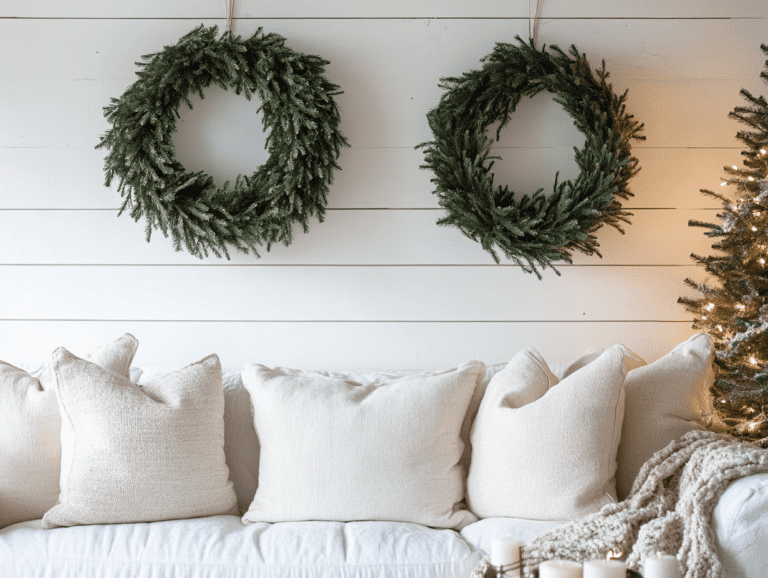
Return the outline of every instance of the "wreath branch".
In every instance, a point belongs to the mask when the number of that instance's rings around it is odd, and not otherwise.
[[[553,261],[572,263],[572,250],[601,257],[595,232],[605,224],[623,232],[622,223],[629,224],[631,214],[623,209],[621,202],[633,196],[627,183],[639,170],[639,162],[631,153],[630,140],[644,140],[643,125],[626,112],[627,91],[618,96],[613,92],[604,63],[594,74],[585,56],[572,46],[568,54],[556,46],[539,50],[517,37],[518,45],[499,43],[491,54],[483,59],[483,67],[456,77],[443,78],[439,86],[445,90],[438,105],[426,115],[435,140],[417,146],[424,149],[425,161],[422,168],[433,172],[434,193],[447,214],[438,220],[438,225],[457,227],[464,235],[477,242],[499,263],[499,253],[541,279],[538,269],[551,268],[559,275]],[[497,121],[496,141],[523,97],[532,97],[548,91],[572,118],[577,129],[586,136],[582,149],[575,148],[575,160],[582,173],[573,181],[559,181],[556,175],[552,193],[545,195],[542,188],[519,197],[505,185],[494,186],[493,161],[500,159],[489,152],[494,141],[485,133]]]
[[[257,247],[292,243],[292,226],[298,223],[307,233],[311,216],[323,222],[328,192],[342,147],[350,146],[338,129],[340,118],[334,98],[342,92],[323,75],[328,61],[286,48],[284,38],[276,34],[263,34],[261,27],[247,40],[226,31],[219,39],[217,27],[200,26],[159,52],[143,56],[137,72],[138,80],[103,110],[111,126],[95,148],[105,148],[105,185],[116,179],[123,200],[119,214],[127,210],[134,221],[144,217],[147,242],[155,229],[170,237],[175,250],[185,250],[200,258],[211,254],[229,259],[231,248],[258,256]],[[269,159],[250,176],[242,175],[218,188],[205,172],[188,172],[177,159],[173,138],[181,104],[192,108],[191,94],[204,98],[204,90],[213,85],[232,90],[250,100],[255,95],[260,98]]]

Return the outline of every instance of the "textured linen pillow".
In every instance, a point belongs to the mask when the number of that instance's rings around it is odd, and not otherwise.
[[[189,518],[223,514],[237,514],[236,499],[224,457],[224,405],[220,364],[217,356],[211,355],[196,363],[159,377],[140,387],[124,377],[81,359],[61,347],[52,354],[52,367],[57,383],[57,394],[62,417],[62,446],[61,491],[58,503],[43,516],[43,528],[92,524],[127,523]]]
[[[540,355],[533,349],[523,349],[490,381],[475,421],[471,435],[473,454],[467,484],[467,503],[471,511],[479,517],[510,517],[549,520],[573,519],[597,511],[604,505],[616,501],[615,487],[616,453],[620,437],[624,407],[624,380],[628,370],[642,363],[628,349],[617,345],[608,349],[593,362],[559,382]]]
[[[255,429],[260,441],[259,483],[254,500],[243,519],[244,523],[313,520],[345,521],[364,520],[395,520],[445,528],[460,528],[477,519],[463,507],[464,488],[462,470],[459,464],[463,449],[460,432],[472,396],[486,369],[481,362],[471,362],[449,370],[407,377],[384,383],[362,385],[356,382],[285,369],[272,369],[259,365],[247,365],[243,371],[243,381],[253,403]]]
[[[4,362],[0,361],[0,528],[23,521],[40,519],[46,511],[54,505],[59,495],[59,484],[61,453],[61,418],[54,388],[55,383],[50,368],[45,369],[38,379],[23,370]],[[128,378],[130,365],[136,352],[137,342],[132,335],[126,334],[96,350],[90,355],[91,362]]]
[[[709,334],[699,333],[675,347],[672,351],[658,360],[629,372],[625,381],[626,397],[624,424],[618,452],[618,465],[616,477],[618,499],[626,498],[642,465],[655,453],[690,431],[706,429],[712,420],[713,412],[710,389],[714,382],[712,363],[714,352],[714,344]]]

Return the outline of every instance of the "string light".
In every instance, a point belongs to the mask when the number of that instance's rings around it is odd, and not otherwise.
[[[745,306],[744,304],[737,304],[736,306],[739,310],[744,311],[746,307]]]
[[[722,332],[723,330],[722,326],[720,325],[716,326],[718,327],[718,330]]]
[[[732,165],[732,169],[734,170],[738,170],[738,167],[736,165]]]
[[[757,365],[757,361],[752,355],[750,358],[750,363],[753,365]]]
[[[760,149],[760,154],[763,155],[767,153],[766,149]]]
[[[712,311],[714,309],[715,305],[715,304],[711,302],[707,305],[706,309],[709,311]]]
[[[702,315],[702,319],[705,320],[707,319],[707,316],[706,315]]]
[[[751,227],[753,228],[751,228],[753,232],[756,232],[757,230],[757,228],[753,226]]]
[[[728,182],[724,181],[722,182],[721,182],[720,186],[723,187],[727,185],[727,183]]]
[[[755,179],[753,177],[749,176],[748,179],[749,181],[753,182]]]
[[[760,264],[764,265],[766,263],[765,259],[761,258],[759,260]]]

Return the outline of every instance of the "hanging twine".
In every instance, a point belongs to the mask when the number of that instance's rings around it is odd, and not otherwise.
[[[232,34],[233,30],[233,22],[234,4],[234,0],[226,0],[226,26],[229,33]]]
[[[535,7],[533,14],[533,17],[531,17],[531,0],[528,0],[528,16],[529,34],[529,38],[535,45],[536,26],[538,18],[539,12],[539,0],[536,0]]]

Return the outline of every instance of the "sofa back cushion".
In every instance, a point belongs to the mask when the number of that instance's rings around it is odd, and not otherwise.
[[[446,528],[459,528],[477,519],[463,508],[464,488],[462,469],[459,464],[464,448],[460,433],[472,397],[486,370],[481,362],[471,362],[453,369],[401,378],[393,381],[367,385],[306,372],[249,365],[243,371],[243,382],[251,397],[255,430],[260,443],[259,481],[254,500],[243,519],[244,523],[313,520],[348,521],[359,520],[395,520]]]
[[[619,500],[627,497],[642,466],[652,455],[690,431],[707,428],[713,418],[712,398],[709,391],[714,382],[712,363],[714,352],[714,343],[708,334],[700,333],[675,347],[670,353],[649,364],[629,372],[625,381],[626,395],[625,419],[618,453],[617,488]]]
[[[245,513],[253,500],[258,484],[258,475],[260,447],[255,431],[250,396],[243,385],[240,370],[224,370],[222,377],[225,406],[224,418],[225,430],[225,456],[234,490],[237,496],[238,512],[241,515]]]
[[[643,362],[622,346],[613,346],[600,355],[598,359],[559,382],[542,357],[534,349],[526,349],[515,355],[506,368],[491,379],[474,423],[471,437],[473,453],[467,484],[467,502],[471,511],[480,518],[503,517],[555,520],[573,519],[597,511],[604,505],[616,501],[615,484],[616,454],[621,432],[625,397],[623,385],[627,371]]]
[[[713,361],[715,344],[707,333],[699,333],[678,345],[666,355],[649,364],[645,364],[629,372],[625,381],[625,413],[621,441],[618,450],[616,480],[618,498],[622,500],[627,497],[642,466],[653,454],[691,430],[718,429],[717,424],[713,423],[715,414],[709,391],[714,382]],[[555,370],[555,374],[563,378],[594,361],[604,350],[599,349],[589,349],[577,358]]]
[[[0,360],[0,528],[23,521],[39,519],[55,504],[59,494],[59,485],[61,450],[61,420],[54,386],[55,382],[50,368],[44,368],[36,376]],[[125,377],[129,376],[129,368],[136,351],[137,341],[132,335],[127,334],[95,350],[90,357],[91,362]]]
[[[52,368],[57,384],[57,395],[62,416],[62,450],[60,501],[43,516],[43,528],[78,525],[144,522],[237,513],[235,496],[224,457],[224,403],[219,359],[215,354],[179,370],[159,377],[141,387],[122,376],[79,358],[61,347],[52,355]]]

